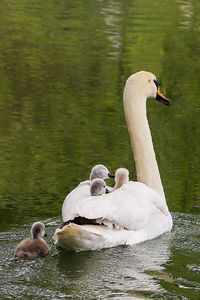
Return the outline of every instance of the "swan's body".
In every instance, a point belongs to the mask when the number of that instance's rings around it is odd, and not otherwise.
[[[19,243],[15,250],[15,254],[14,252],[15,257],[23,258],[28,259],[33,259],[40,256],[44,256],[48,254],[49,250],[49,248],[48,244],[44,241],[43,237],[45,234],[45,227],[43,223],[39,222],[34,222],[31,228],[31,236],[33,237],[25,239]]]
[[[146,99],[149,97],[160,97],[162,102],[169,105],[169,101],[160,92],[159,85],[155,77],[152,73],[142,71],[130,76],[127,81],[124,91],[124,106],[125,114],[136,166],[138,182],[134,182],[130,181],[115,190],[111,193],[97,197],[88,196],[84,191],[80,194],[78,201],[72,194],[65,208],[65,212],[64,219],[73,221],[74,218],[80,216],[89,219],[96,219],[100,222],[107,225],[79,225],[72,223],[65,226],[62,230],[57,229],[54,236],[55,243],[66,249],[72,249],[77,251],[86,250],[94,250],[124,244],[130,245],[154,238],[172,229],[172,219],[167,206],[154,151],[149,127],[146,115]]]

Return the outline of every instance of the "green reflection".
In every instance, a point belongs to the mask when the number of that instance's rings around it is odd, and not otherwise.
[[[155,73],[162,82],[163,92],[172,99],[169,109],[149,99],[148,106],[148,114],[160,170],[170,210],[174,211],[199,213],[199,149],[198,145],[199,129],[199,105],[198,96],[200,76],[199,49],[199,1],[190,1],[187,10],[181,4],[168,0],[162,5],[158,2],[137,1],[72,1],[46,1],[41,3],[33,1],[3,1],[0,5],[1,10],[0,73],[1,82],[0,87],[0,162],[1,166],[0,189],[0,201],[1,228],[5,229],[14,223],[22,223],[53,216],[60,216],[61,206],[66,194],[81,181],[88,178],[91,167],[97,163],[104,163],[113,172],[120,166],[129,168],[132,180],[136,179],[133,159],[122,106],[122,96],[125,80],[130,74],[141,69],[149,70]]]

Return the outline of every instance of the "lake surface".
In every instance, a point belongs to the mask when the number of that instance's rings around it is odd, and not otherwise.
[[[0,201],[0,289],[1,299],[185,299],[200,299],[200,216],[200,98],[199,94],[200,74],[200,4],[199,0],[131,1],[98,0],[88,1],[55,1],[9,0],[0,2]],[[112,173],[119,167],[129,168],[131,180],[137,180],[132,152],[123,112],[122,97],[125,82],[129,75],[140,70],[147,70],[156,74],[164,94],[171,99],[171,105],[167,107],[153,100],[148,101],[148,116],[156,154],[169,208],[172,213],[174,224],[172,232],[151,241],[129,247],[119,247],[92,252],[72,253],[57,249],[52,243],[52,236],[61,220],[61,209],[64,198],[79,182],[88,178],[91,168],[98,163],[105,164]],[[19,241],[30,234],[30,226],[38,219],[46,224],[48,236],[47,240],[53,249],[47,257],[33,261],[13,261],[13,251]]]

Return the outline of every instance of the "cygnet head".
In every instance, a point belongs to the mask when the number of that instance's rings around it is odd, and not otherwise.
[[[103,194],[107,193],[106,184],[103,179],[97,178],[98,179],[93,179],[91,183],[90,190],[91,196],[101,196]]]
[[[116,170],[115,175],[115,184],[116,182],[114,189],[120,188],[122,185],[129,182],[129,171],[125,168],[120,168]]]
[[[41,222],[37,222],[33,223],[33,224],[31,228],[31,235],[33,239],[36,239],[44,237],[46,235],[45,232],[45,225]]]
[[[111,174],[107,168],[103,165],[99,164],[100,165],[95,165],[92,169],[90,175],[90,180],[92,181],[94,179],[99,178],[103,179],[114,178],[115,176]]]
[[[161,93],[160,88],[160,84],[157,80],[155,75],[149,72],[144,71],[140,71],[130,76],[127,80],[124,92],[124,99],[129,97],[127,96],[136,94],[144,97],[144,99],[151,97],[165,104],[165,105],[169,105],[170,101]]]

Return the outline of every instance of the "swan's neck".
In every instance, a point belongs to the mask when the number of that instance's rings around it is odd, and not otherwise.
[[[124,95],[124,107],[127,125],[130,137],[136,167],[137,175],[137,180],[143,183],[157,191],[164,199],[165,197],[164,192],[157,163],[153,146],[152,139],[148,122],[146,114],[146,97],[138,89],[138,91],[129,86],[130,87],[125,88]]]

